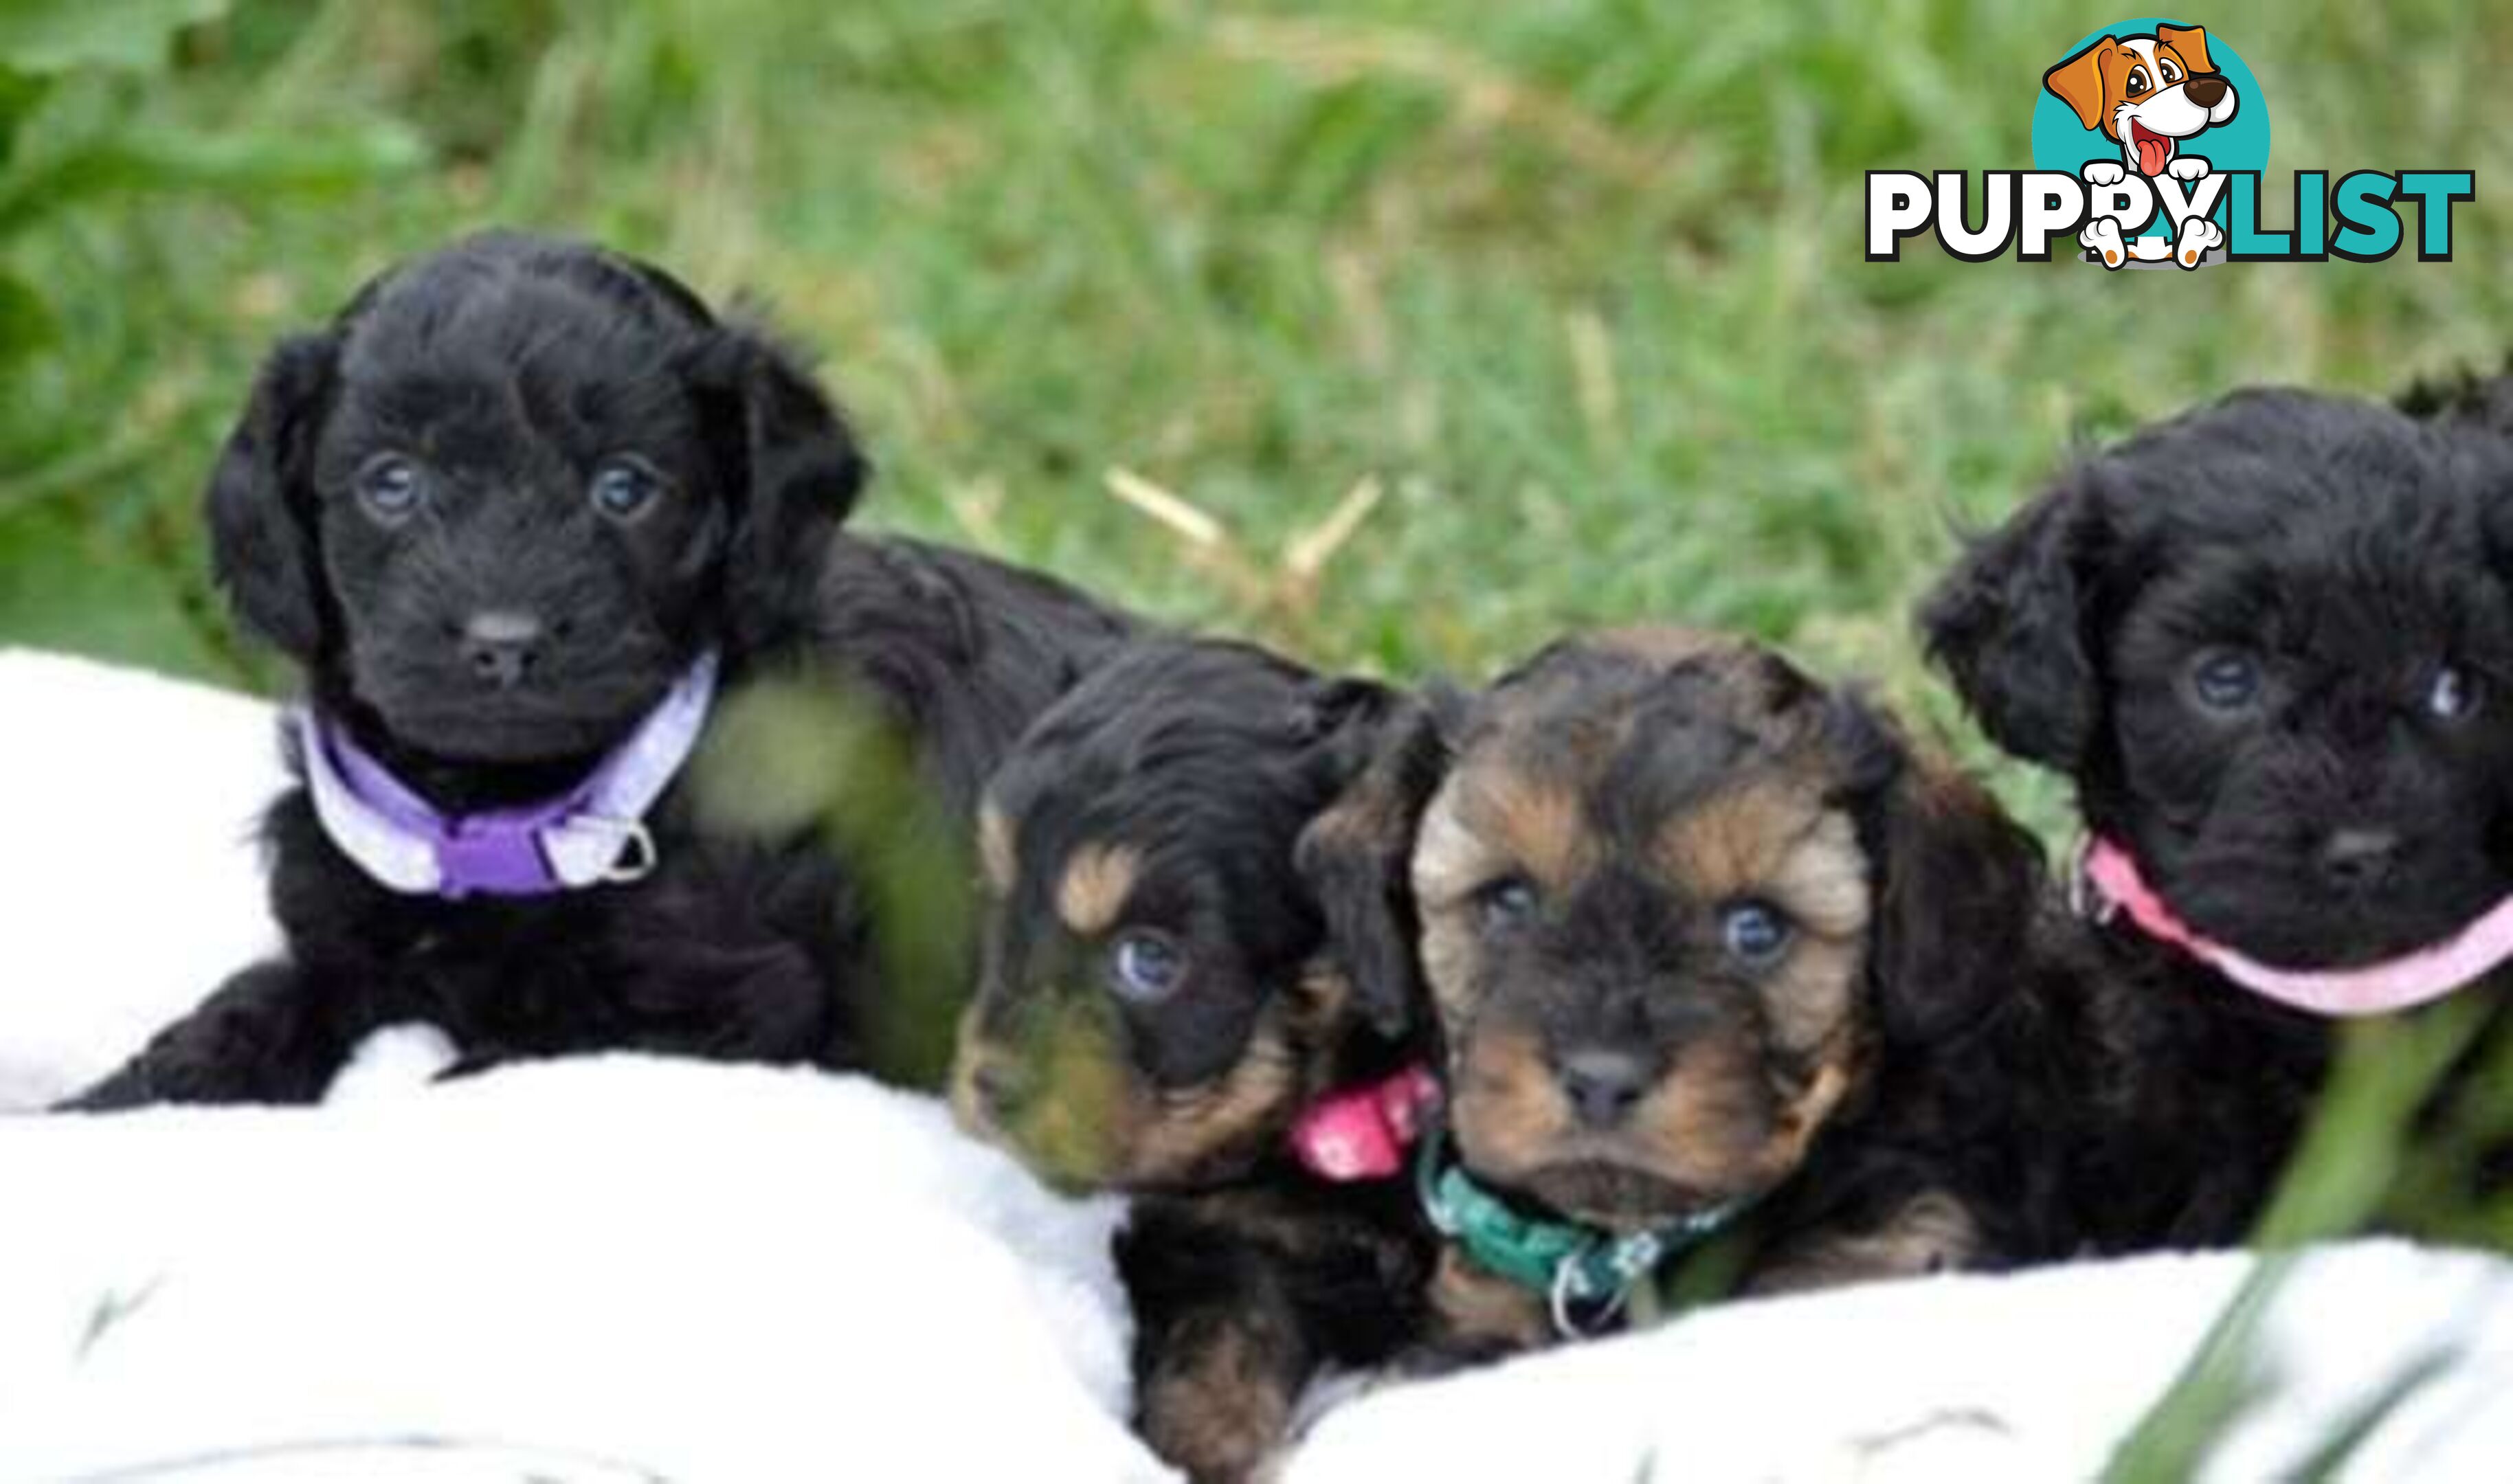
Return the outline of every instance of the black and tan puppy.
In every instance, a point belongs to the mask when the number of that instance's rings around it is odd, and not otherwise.
[[[960,1118],[1061,1186],[1141,1193],[1117,1254],[1136,1308],[1138,1421],[1155,1449],[1201,1480],[1244,1478],[1282,1439],[1304,1383],[1322,1367],[1374,1365],[1414,1337],[1431,1244],[1402,1182],[1328,1184],[1294,1157],[1294,1125],[1326,1092],[1382,1080],[1408,1064],[1414,1024],[1401,990],[1364,1009],[1349,993],[1350,965],[1296,861],[1299,839],[1383,752],[1394,769],[1436,766],[1379,742],[1400,729],[1410,705],[1375,684],[1319,678],[1251,646],[1158,640],[1128,648],[1043,715],[997,773],[980,816],[988,921],[981,991],[965,1017],[952,1096]]]
[[[289,940],[285,956],[243,972],[79,1101],[87,1109],[155,1101],[300,1100],[318,1095],[363,1033],[393,1020],[433,1022],[474,1062],[612,1047],[837,1065],[855,1061],[877,936],[856,869],[810,841],[727,834],[694,818],[682,765],[713,734],[717,694],[762,676],[812,673],[839,679],[902,733],[919,777],[892,783],[967,817],[983,775],[1020,727],[1125,629],[1111,613],[1048,581],[928,546],[841,535],[867,470],[851,433],[807,372],[761,334],[725,322],[661,271],[595,247],[493,233],[382,274],[323,330],[284,340],[270,357],[210,482],[207,509],[217,570],[243,622],[300,667],[306,694],[288,735],[299,782],[269,812],[273,910]]]
[[[2404,1013],[2452,993],[2500,999],[2513,921],[2513,607],[2499,574],[2513,546],[2513,449],[2485,430],[2486,398],[2466,388],[2452,415],[2419,420],[2374,404],[2292,392],[2247,392],[2159,424],[2075,464],[1949,572],[1920,615],[1929,646],[1993,740],[2072,779],[2088,834],[2082,1058],[2099,1065],[2082,1117],[2060,1136],[2082,1241],[2106,1250],[2240,1237],[2258,1212],[2327,1070],[2337,1016]]]
[[[1456,1354],[1526,1346],[1609,1324],[1687,1247],[1722,1230],[1750,1238],[1747,1282],[1764,1289],[1826,1284],[1996,1260],[2014,1241],[1977,1172],[2005,1169],[2006,1065],[2024,1036],[2010,997],[2041,880],[2036,848],[1980,789],[1908,748],[1887,719],[1854,694],[1824,688],[1748,641],[1641,629],[1557,643],[1442,722],[1449,765],[1420,806],[1415,846],[1398,878],[1350,873],[1338,916],[1400,925],[1411,903],[1447,1081],[1447,1152],[1421,1178],[1426,1203],[1449,1238],[1430,1297],[1429,1347]],[[1379,834],[1410,811],[1363,794],[1320,826],[1312,845],[1377,857]]]

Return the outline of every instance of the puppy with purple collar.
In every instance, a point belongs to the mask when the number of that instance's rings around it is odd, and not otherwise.
[[[886,958],[862,876],[880,863],[840,858],[818,840],[726,828],[700,815],[684,775],[717,731],[717,696],[756,679],[810,674],[843,685],[911,756],[895,808],[970,812],[984,774],[1023,724],[1127,628],[1126,621],[1057,584],[961,554],[840,532],[868,470],[848,426],[808,373],[760,332],[721,321],[689,290],[652,265],[586,245],[499,232],[463,241],[379,276],[326,328],[280,342],[213,472],[206,504],[216,571],[245,626],[293,660],[304,682],[285,738],[299,781],[266,815],[271,900],[287,951],[240,973],[71,1106],[94,1110],[155,1102],[299,1101],[318,1097],[366,1033],[389,1022],[435,1024],[472,1064],[607,1048],[856,1066]]]
[[[2073,1018],[2087,1075],[2082,1117],[2050,1138],[2066,1151],[2075,1242],[2106,1250],[2220,1242],[2244,1235],[2280,1172],[2328,1072],[2340,1017],[2413,1014],[2444,996],[2478,997],[2498,1038],[2513,941],[2513,597],[2501,575],[2513,543],[2501,509],[2513,492],[2513,447],[2468,418],[2415,418],[2378,404],[2294,392],[2250,390],[2155,425],[2078,463],[1961,560],[1920,613],[1929,647],[1994,742],[2071,778],[2087,832]]]

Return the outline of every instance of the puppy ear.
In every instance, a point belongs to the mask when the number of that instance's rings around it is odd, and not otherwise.
[[[2206,31],[2202,26],[2183,27],[2159,22],[2156,32],[2159,43],[2170,48],[2179,56],[2191,74],[2209,74],[2217,71],[2208,56]]]
[[[1410,883],[1415,829],[1445,769],[1448,752],[1436,703],[1360,682],[1326,682],[1311,704],[1321,723],[1320,742],[1334,760],[1341,788],[1333,802],[1304,827],[1294,849],[1296,870],[1314,897],[1326,921],[1329,947],[1353,986],[1356,1003],[1374,1030],[1393,1041],[1412,1030],[1423,994],[1416,950],[1417,923]]]
[[[700,357],[694,375],[735,514],[727,550],[724,581],[735,642],[750,650],[776,644],[808,625],[828,541],[851,511],[871,471],[841,414],[795,357],[760,333],[738,329],[719,332]]]
[[[2088,648],[2085,580],[2103,541],[2092,477],[2081,470],[2045,492],[1992,534],[1976,540],[1924,601],[1917,618],[1929,655],[1946,674],[1984,731],[2007,751],[2063,771],[2073,771],[2091,737],[2099,707],[2094,658]]]
[[[1835,735],[1855,755],[1852,770],[1868,791],[1857,818],[1875,893],[1867,965],[1885,1035],[1892,1043],[1921,1044],[1955,1033],[1994,1008],[2021,971],[2045,885],[2042,857],[2035,838],[2010,818],[1984,787],[1947,762],[1915,754],[1891,720],[1853,695],[1837,699]]]
[[[2104,67],[2117,56],[2119,50],[2116,38],[2106,35],[2045,72],[2045,87],[2072,107],[2086,130],[2106,125]]]
[[[313,495],[308,482],[312,439],[336,374],[338,336],[327,332],[285,338],[269,355],[257,378],[246,411],[230,433],[211,477],[205,499],[214,572],[239,617],[258,635],[302,663],[314,660],[324,638]]]
[[[1292,732],[1303,742],[1314,747],[1338,790],[1357,778],[1376,756],[1388,727],[1412,702],[1399,691],[1383,683],[1360,678],[1325,677],[1307,683],[1291,718]]]
[[[2483,432],[2500,437],[2513,437],[2513,359],[2509,359],[2502,371],[2490,375],[2464,368],[2448,374],[2418,378],[2398,397],[2396,405],[2406,414],[2454,430]]]

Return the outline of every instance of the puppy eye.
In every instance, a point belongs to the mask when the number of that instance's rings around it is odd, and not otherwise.
[[[1785,918],[1774,907],[1759,901],[1742,901],[1727,906],[1720,915],[1723,943],[1729,955],[1748,966],[1763,967],[1777,958],[1791,941],[1792,929]]]
[[[391,525],[408,517],[423,500],[423,481],[418,465],[411,459],[398,453],[380,453],[365,461],[352,480],[354,491],[361,504],[379,520]]]
[[[2189,675],[2192,691],[2203,706],[2219,711],[2239,711],[2253,704],[2261,685],[2258,663],[2249,654],[2228,650],[2216,650],[2204,653],[2194,664]]]
[[[615,520],[629,520],[643,512],[662,493],[662,478],[641,462],[625,458],[615,458],[606,461],[596,469],[588,486],[588,495],[598,511]]]
[[[1523,926],[1536,916],[1538,903],[1537,891],[1525,877],[1512,875],[1498,879],[1478,889],[1474,897],[1476,911],[1483,927],[1488,932],[1510,931]]]
[[[2181,74],[2178,68],[2169,60],[2159,62],[2159,71],[2164,82],[2168,85],[2180,81]]]
[[[2127,91],[2134,94],[2147,91],[2149,83],[2147,74],[2142,67],[2134,69],[2128,77],[2126,84]]]
[[[1116,995],[1134,1003],[1155,1003],[1174,994],[1183,980],[1186,965],[1185,955],[1176,943],[1164,935],[1150,932],[1131,932],[1118,939],[1110,954],[1110,979]]]
[[[2459,669],[2448,665],[2438,668],[2434,675],[2425,701],[2428,712],[2441,721],[2460,721],[2475,712],[2479,704],[2479,692],[2475,682]]]

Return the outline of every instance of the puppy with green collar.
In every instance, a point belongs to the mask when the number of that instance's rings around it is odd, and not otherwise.
[[[1351,870],[1325,905],[1342,942],[1407,936],[1429,996],[1443,1109],[1409,1176],[1444,1245],[1426,1300],[1429,1362],[1546,1343],[1644,1318],[1685,1255],[1716,1245],[1731,1279],[1764,1292],[1992,1263],[2033,1243],[2011,1230],[2035,1165],[2010,1114],[2028,1090],[2045,1006],[2024,993],[2029,935],[2047,898],[2036,846],[1975,784],[1910,748],[1888,718],[1853,692],[1820,686],[1773,652],[1741,640],[1645,628],[1557,643],[1438,720],[1445,764],[1434,784],[1405,801],[1353,797],[1342,808],[1404,825],[1412,846],[1377,878]],[[1311,834],[1361,855],[1366,832],[1328,821]],[[1363,978],[1354,986],[1366,1006],[1409,987]]]

